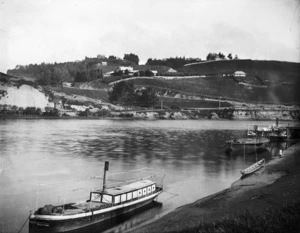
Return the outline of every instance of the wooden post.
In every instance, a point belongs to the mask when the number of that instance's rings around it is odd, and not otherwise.
[[[244,166],[245,164],[245,142],[244,144]]]

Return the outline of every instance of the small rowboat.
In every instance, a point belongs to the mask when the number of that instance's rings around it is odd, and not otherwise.
[[[263,159],[259,161],[247,168],[241,171],[241,173],[243,176],[246,175],[253,173],[258,170],[262,167],[263,167],[265,163],[265,159]]]

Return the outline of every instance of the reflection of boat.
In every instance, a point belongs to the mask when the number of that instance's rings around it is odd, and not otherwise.
[[[56,206],[48,205],[40,208],[31,215],[29,221],[29,228],[30,232],[66,232],[86,227],[95,224],[111,220],[116,217],[126,214],[134,212],[134,211],[152,203],[157,196],[162,192],[162,187],[158,185],[153,181],[149,179],[143,179],[115,187],[110,188],[106,188],[105,180],[106,178],[106,171],[108,171],[108,162],[105,162],[105,169],[103,183],[103,189],[90,192],[89,200],[82,202],[65,204]]]
[[[247,168],[241,171],[241,173],[243,176],[246,175],[253,173],[259,169],[264,166],[265,162],[265,159],[263,159],[259,161]]]
[[[262,147],[271,140],[267,139],[269,138],[238,138],[240,139],[235,139],[227,141],[225,142],[228,144],[229,144],[231,149],[234,150],[243,150],[241,149],[248,150],[246,149],[254,150]]]

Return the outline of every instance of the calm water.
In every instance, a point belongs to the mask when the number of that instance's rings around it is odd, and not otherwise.
[[[88,199],[89,191],[102,185],[102,181],[98,179],[91,179],[92,176],[102,176],[104,161],[110,161],[110,167],[109,174],[135,170],[147,167],[166,175],[164,179],[164,189],[168,191],[159,196],[158,201],[163,204],[155,206],[132,217],[125,222],[111,228],[106,232],[122,232],[126,229],[138,226],[158,218],[180,206],[193,202],[200,198],[216,192],[228,187],[240,177],[240,170],[256,161],[256,154],[247,155],[245,160],[240,153],[228,155],[224,152],[227,147],[224,142],[232,138],[244,136],[248,124],[269,125],[274,122],[256,122],[197,120],[167,121],[89,120],[1,120],[0,126],[0,232],[18,232],[32,209],[50,203],[55,204]],[[258,158],[263,157],[269,160],[278,155],[278,147],[271,145],[268,151],[257,155]],[[27,223],[22,232],[29,232]]]

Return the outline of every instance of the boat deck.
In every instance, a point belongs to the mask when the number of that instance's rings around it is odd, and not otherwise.
[[[91,211],[93,211],[106,208],[112,206],[112,204],[98,202],[90,201],[91,202],[86,201],[88,202],[77,203],[73,203],[67,204],[63,206],[54,206],[52,210],[51,211],[50,215],[71,215],[83,213]]]
[[[269,141],[269,139],[265,138],[238,138],[240,139],[236,139],[228,141],[227,142],[227,143],[232,144],[241,144],[252,145],[264,143],[268,143]]]

